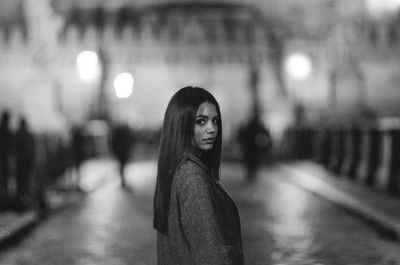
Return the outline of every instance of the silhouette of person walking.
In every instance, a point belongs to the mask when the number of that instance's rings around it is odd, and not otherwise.
[[[85,159],[85,137],[82,126],[74,126],[72,129],[72,150],[73,162],[77,177],[76,182],[76,189],[80,191],[81,190],[79,184],[80,186],[81,174],[81,166]]]
[[[8,198],[9,194],[8,186],[9,180],[10,170],[10,166],[9,162],[12,145],[12,133],[9,126],[10,116],[9,111],[3,111],[0,124],[0,197],[3,202]]]
[[[112,150],[118,162],[119,173],[121,180],[121,186],[126,188],[125,175],[125,167],[129,159],[133,141],[133,135],[131,129],[126,125],[118,125],[113,128],[111,138],[111,142]]]
[[[34,139],[32,134],[29,129],[28,124],[23,116],[20,120],[18,128],[15,135],[15,162],[16,184],[17,197],[19,202],[25,207],[27,203],[27,196],[29,196],[30,191],[31,175],[34,164]]]
[[[257,171],[262,161],[261,161],[264,156],[270,147],[271,142],[270,135],[269,131],[263,126],[259,120],[257,115],[252,115],[251,119],[239,129],[238,136],[242,151],[242,159],[246,169],[247,177],[248,181],[250,182],[254,180]]]

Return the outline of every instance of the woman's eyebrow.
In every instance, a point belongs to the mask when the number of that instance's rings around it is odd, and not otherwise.
[[[198,118],[209,118],[209,116],[200,114],[196,116],[196,120]],[[212,117],[212,119],[219,118],[219,115],[214,115],[216,116]]]

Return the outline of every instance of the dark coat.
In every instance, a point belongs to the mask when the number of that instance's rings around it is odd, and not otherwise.
[[[219,182],[211,176],[210,171],[196,155],[189,154],[175,173],[172,185],[168,222],[168,234],[157,234],[158,265],[240,265],[244,264],[244,260],[242,248],[240,220],[238,211],[234,202]]]

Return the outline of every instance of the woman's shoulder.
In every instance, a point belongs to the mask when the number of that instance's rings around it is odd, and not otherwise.
[[[204,174],[204,173],[201,167],[196,163],[190,159],[189,158],[185,158],[180,164],[177,169],[175,174],[176,176],[185,175],[200,175]]]
[[[190,159],[185,159],[180,165],[177,169],[174,177],[175,181],[179,185],[188,185],[196,183],[204,183],[204,185],[207,181],[207,174],[202,167],[195,162]]]

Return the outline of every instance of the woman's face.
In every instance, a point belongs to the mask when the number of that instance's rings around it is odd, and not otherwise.
[[[219,118],[216,107],[214,104],[207,102],[203,102],[199,107],[195,118],[194,133],[193,146],[201,150],[207,151],[212,149],[216,140],[216,137],[218,133],[218,120]]]

